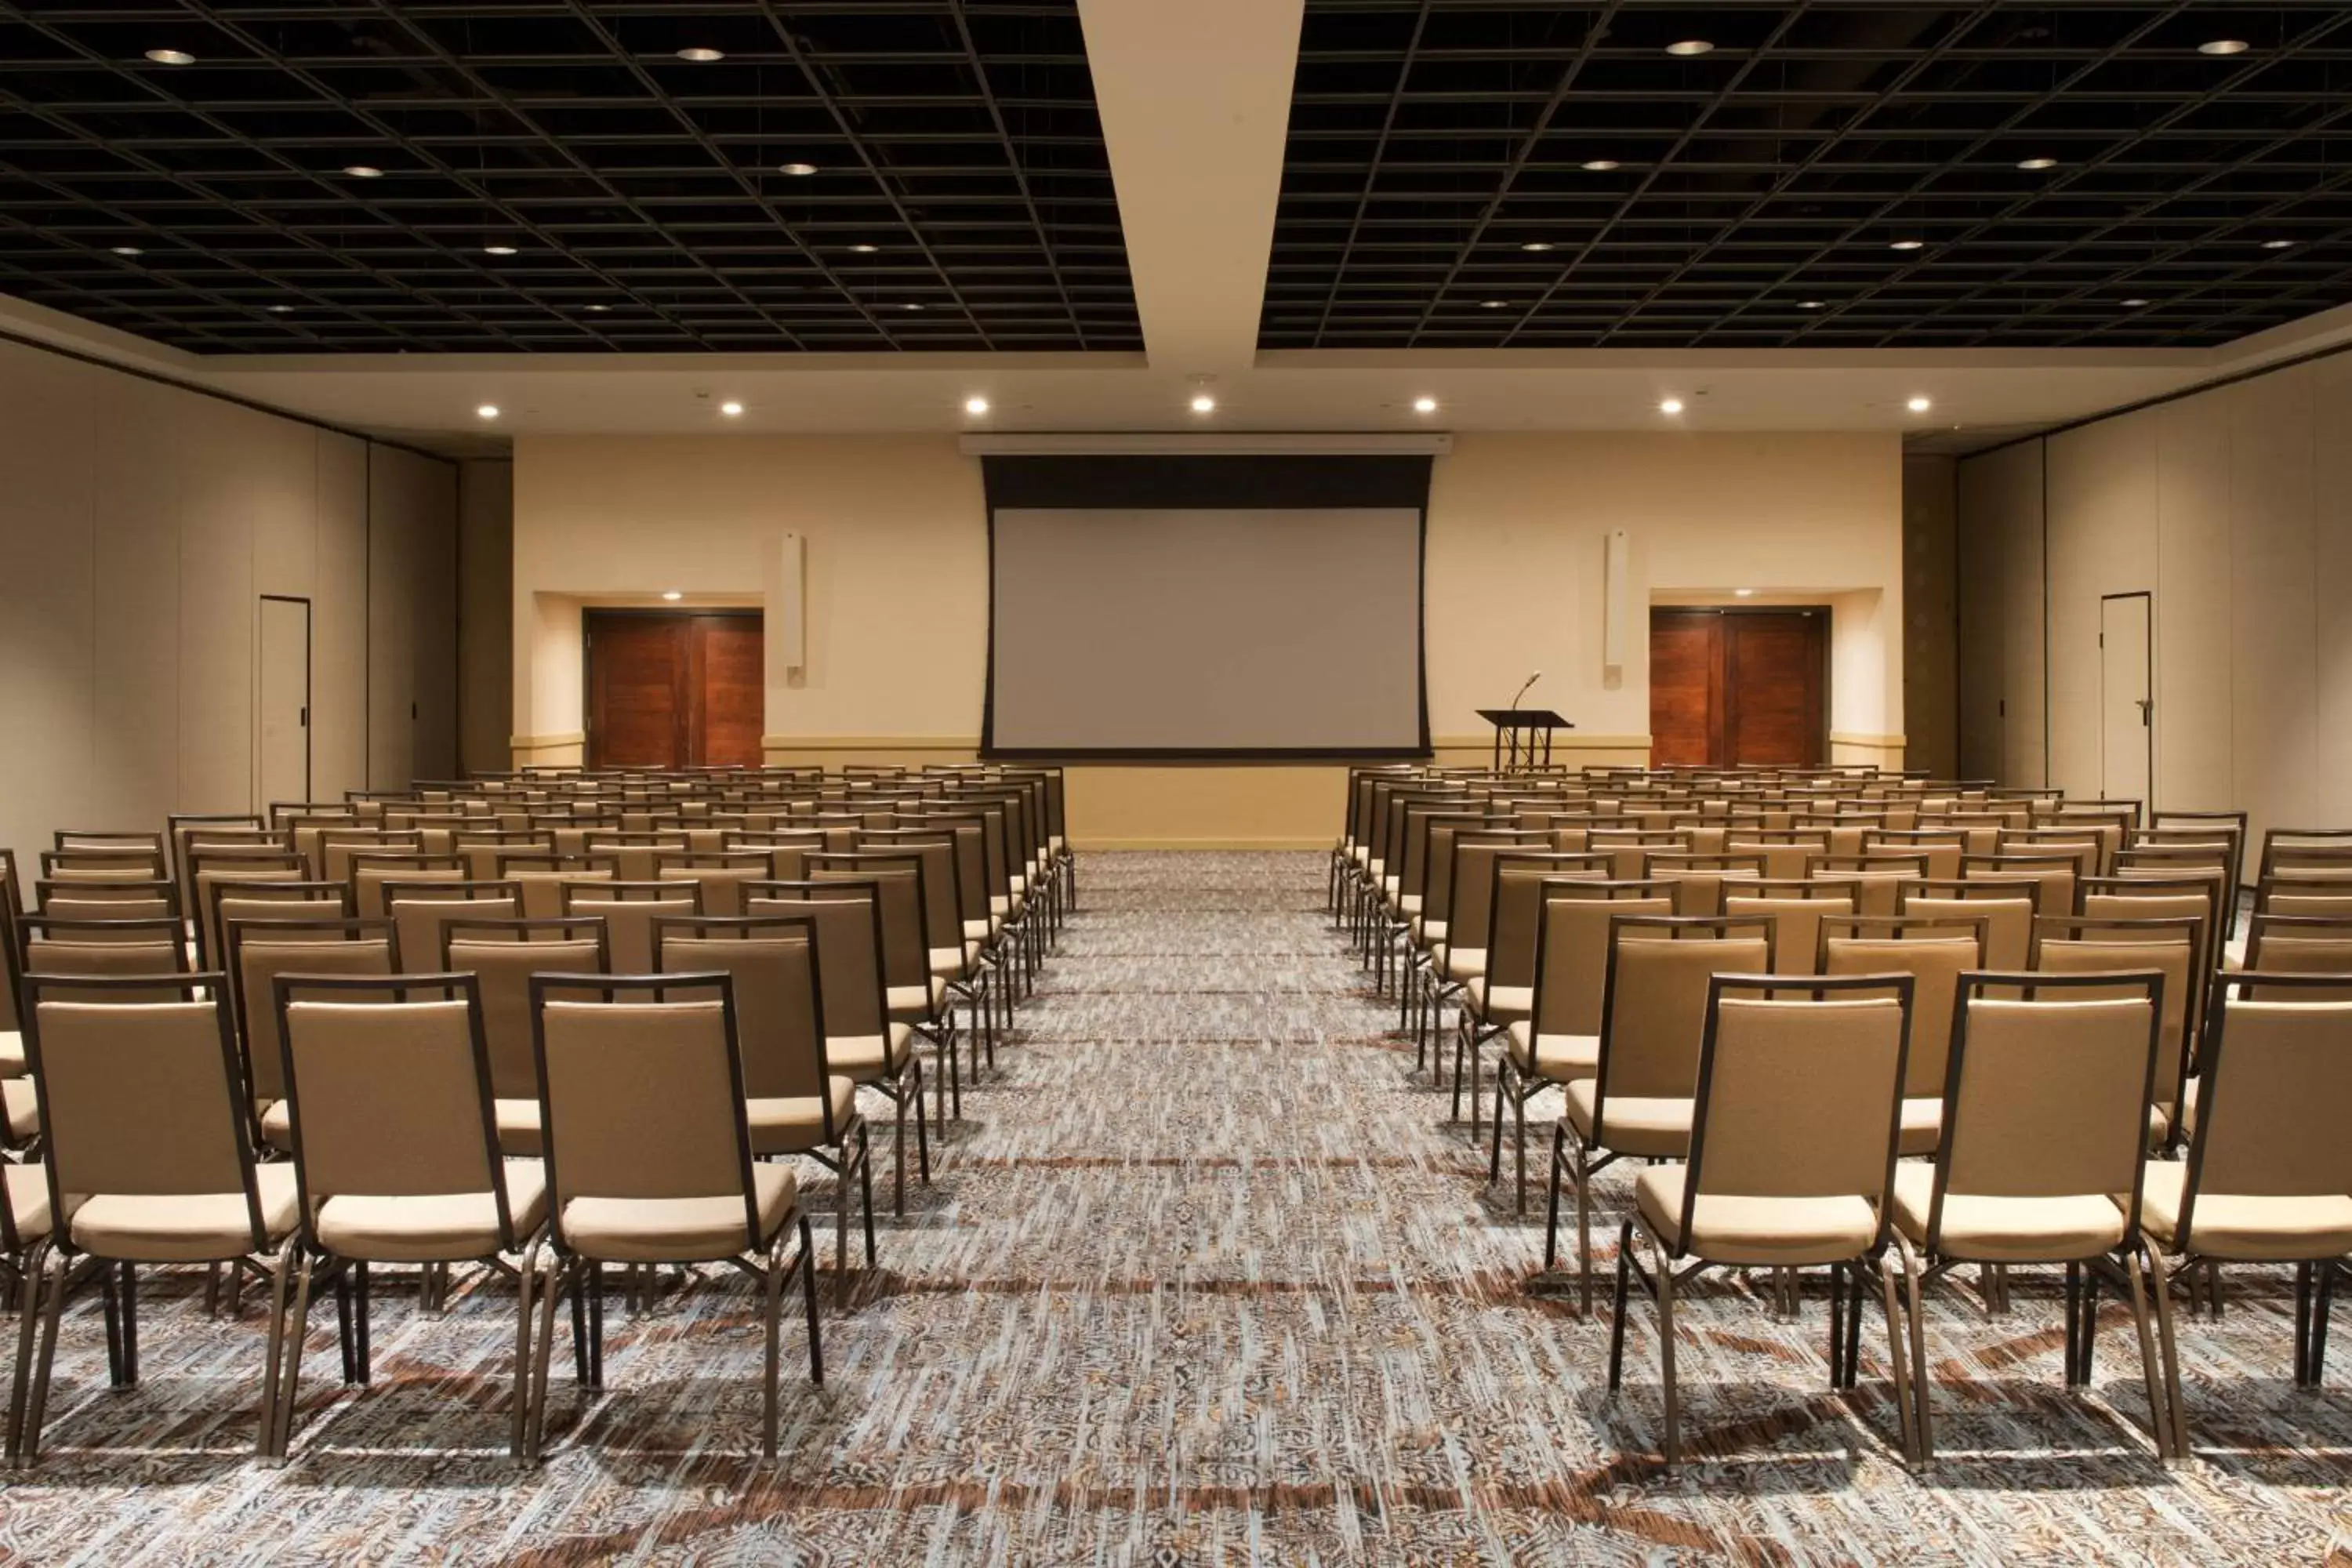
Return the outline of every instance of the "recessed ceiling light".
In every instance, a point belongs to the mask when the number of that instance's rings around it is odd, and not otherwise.
[[[2263,249],[2284,249],[2292,247],[2297,242],[2294,239],[2281,237],[2263,241]]]
[[[142,248],[135,246],[121,245],[110,247],[111,253],[125,257],[134,257],[143,254]]]
[[[1932,402],[1928,397],[1922,395],[1914,395],[1907,400],[1906,406],[1909,411],[1915,414],[1925,414],[1932,408]]]
[[[682,592],[677,590],[668,590],[663,592],[660,596],[665,602],[676,603],[681,601],[684,596]]]
[[[1586,161],[1580,165],[1583,170],[1590,172],[1611,172],[1622,167],[1618,161],[1610,159],[1594,159]]]
[[[144,58],[152,62],[171,66],[184,66],[194,63],[195,57],[185,51],[171,48],[156,48],[145,51]]]
[[[2151,303],[2150,300],[2144,298],[2129,298],[2119,301],[2125,308],[2139,308],[2147,306]]]
[[[382,177],[383,171],[378,167],[368,165],[356,164],[344,167],[342,173],[348,176],[359,179],[374,179]]]
[[[1481,301],[1481,308],[1487,310],[1499,310],[1505,308],[1507,301],[1498,299]]]
[[[926,307],[919,301],[908,301],[898,304],[898,309],[903,311],[914,312],[923,310]]]
[[[276,303],[265,307],[269,313],[289,313],[293,308],[290,304]]]
[[[1915,238],[1906,238],[1890,242],[1890,248],[1899,251],[1913,251],[1923,248],[1925,241]]]
[[[2016,165],[2020,170],[2037,172],[2047,170],[2056,166],[2057,159],[2047,157],[2033,157],[2020,161]]]
[[[604,313],[609,311],[610,306],[601,303],[591,303],[585,307],[588,311],[595,313]]]
[[[1434,413],[1439,405],[1433,397],[1424,395],[1416,398],[1412,405],[1416,413],[1425,415]]]
[[[964,405],[965,410],[969,415],[979,416],[988,414],[991,405],[987,397],[980,395],[974,395],[966,399]]]
[[[491,404],[485,404],[478,406],[476,411],[478,417],[487,420],[497,419],[501,412],[498,405]]]
[[[2232,38],[2218,38],[2200,43],[2197,47],[2200,53],[2210,56],[2231,56],[2246,52],[2250,46],[2246,40]]]
[[[850,252],[856,254],[874,254],[877,252],[879,247],[876,245],[866,243],[853,244],[847,247]]]
[[[1744,598],[1752,596],[1756,591],[1751,588],[1738,588],[1733,591],[1735,596]]]
[[[729,400],[720,404],[720,411],[723,416],[735,417],[741,416],[744,411],[744,405],[739,401]]]
[[[1819,300],[1809,300],[1799,302],[1799,309],[1805,310],[1816,310],[1824,308],[1825,302]]]
[[[1676,397],[1670,396],[1662,400],[1658,405],[1660,412],[1670,416],[1682,414],[1685,405],[1682,400]]]
[[[818,172],[817,166],[813,163],[803,162],[792,162],[778,165],[778,172],[788,176],[802,177],[811,176]]]
[[[1190,406],[1192,412],[1204,415],[1213,412],[1216,405],[1214,398],[1206,393],[1193,395],[1190,402]]]
[[[1666,53],[1680,57],[1693,57],[1704,55],[1712,51],[1716,46],[1710,41],[1702,39],[1687,39],[1675,42],[1666,46]]]
[[[486,245],[483,248],[485,254],[500,257],[510,256],[517,254],[516,247],[502,245]]]
[[[1524,243],[1519,247],[1523,251],[1533,253],[1548,252],[1555,248],[1553,242],[1532,241]]]
[[[712,63],[725,59],[724,52],[716,48],[705,47],[690,47],[678,49],[676,58],[693,63]]]

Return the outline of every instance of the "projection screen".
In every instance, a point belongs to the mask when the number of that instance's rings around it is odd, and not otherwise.
[[[1428,750],[1421,639],[1423,536],[1428,460],[1404,459],[1411,470],[1349,471],[1349,464],[1396,464],[1393,458],[991,459],[992,627],[986,750],[1004,756],[1412,755]],[[1000,461],[1086,464],[1074,482],[999,483]],[[1106,467],[1130,483],[1103,483]]]

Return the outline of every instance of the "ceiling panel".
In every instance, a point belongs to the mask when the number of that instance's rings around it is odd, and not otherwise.
[[[0,0],[0,290],[195,352],[1100,350],[1139,348],[1139,330],[1075,0],[519,0],[132,4]]]
[[[1878,0],[1732,0],[1707,5],[1535,3],[1531,0],[1308,0],[1261,342],[1263,348],[2210,346],[2352,300],[2352,5],[1905,3]]]

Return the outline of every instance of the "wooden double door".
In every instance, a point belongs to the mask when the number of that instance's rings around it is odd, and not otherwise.
[[[1654,608],[1651,625],[1651,731],[1653,764],[1819,766],[1827,761],[1826,708],[1830,614],[1826,608]]]
[[[765,682],[762,616],[751,612],[656,612],[590,609],[584,613],[586,685],[586,760],[589,767],[661,768],[761,764]]]

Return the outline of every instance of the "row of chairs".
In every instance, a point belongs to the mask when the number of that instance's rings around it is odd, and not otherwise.
[[[1459,1007],[1454,1071],[1457,1118],[1465,1058],[1476,1133],[1481,1047],[1498,1043],[1489,1181],[1501,1178],[1503,1121],[1507,1108],[1517,1131],[1518,1207],[1525,1204],[1528,1101],[1549,1087],[1564,1091],[1564,1113],[1555,1131],[1545,1268],[1556,1263],[1559,1196],[1568,1192],[1577,1208],[1580,1300],[1592,1300],[1590,1179],[1617,1158],[1690,1159],[1709,986],[1720,975],[1747,975],[1779,1001],[1897,985],[1914,999],[1892,1108],[1892,1155],[1944,1160],[1957,1137],[1949,1101],[1960,1082],[1969,1010],[1979,1001],[2056,995],[2059,987],[2088,987],[2083,998],[2110,1001],[2138,974],[2154,982],[2148,1089],[2137,1148],[2156,1156],[2186,1154],[2193,1171],[2201,1092],[2211,1081],[2224,1000],[2257,979],[2329,1006],[2352,995],[2352,889],[2343,886],[2347,835],[2280,832],[2265,846],[2252,928],[2234,937],[2236,868],[2243,863],[2243,817],[2222,813],[2142,826],[2109,802],[2069,820],[2046,793],[2008,798],[2005,807],[2042,811],[2043,835],[2025,865],[1972,864],[1965,844],[1937,842],[1958,864],[1929,864],[1915,838],[1896,853],[1859,836],[1953,833],[1950,826],[1858,828],[1853,864],[1803,863],[1807,875],[1774,878],[1761,853],[1733,854],[1742,834],[1768,842],[1773,829],[1684,820],[1635,833],[1725,834],[1725,847],[1609,842],[1620,831],[1583,804],[1568,829],[1557,813],[1521,826],[1529,812],[1519,777],[1431,780],[1366,769],[1352,781],[1350,831],[1333,854],[1332,910],[1365,947],[1363,901],[1398,936],[1402,1005],[1416,973],[1423,1017],[1451,1003]],[[1419,843],[1418,886],[1446,889],[1445,902],[1407,910],[1402,882],[1378,872],[1356,826],[1388,820],[1391,853]],[[1883,813],[1886,802],[1959,800],[1918,779],[1815,781],[1836,808]],[[2177,1396],[2158,1414],[2158,1444],[2186,1450]],[[2315,1255],[2302,1279],[2322,1303],[2337,1266]],[[2352,1047],[2344,1014],[2315,1017],[2318,1037]],[[2219,1296],[2219,1269],[2203,1257],[2189,1275]],[[1808,1095],[1819,1086],[1801,1071],[1784,1075],[1780,1092]],[[2324,1344],[2324,1304],[2297,1321]],[[2011,808],[1995,834],[2035,832]],[[2297,1349],[2297,1374],[2316,1381],[2317,1357]],[[1851,1382],[1851,1350],[1833,1352],[1832,1371]],[[1636,1196],[1661,1182],[1663,1166],[1643,1173]],[[2008,1259],[1988,1259],[1996,1296]],[[2158,1159],[2161,1171],[2181,1172],[2180,1159]]]
[[[21,913],[12,858],[0,855],[0,919],[23,1034],[4,1034],[13,1153],[1,1237],[25,1307],[9,1446],[35,1452],[58,1315],[68,1293],[94,1276],[105,1285],[110,1359],[118,1383],[136,1377],[134,1270],[139,1263],[196,1261],[191,1245],[276,1282],[258,1446],[282,1456],[292,1412],[292,1370],[280,1371],[284,1290],[297,1291],[295,1345],[311,1274],[345,1295],[344,1373],[365,1381],[368,1263],[420,1263],[428,1297],[446,1291],[450,1263],[482,1258],[522,1280],[518,1350],[529,1347],[532,1256],[551,1247],[551,1292],[571,1291],[583,1380],[601,1383],[602,1264],[657,1261],[598,1251],[595,1204],[607,1197],[752,1203],[726,1256],[751,1254],[769,1287],[769,1439],[772,1449],[776,1317],[783,1232],[799,1232],[816,1369],[813,1252],[786,1156],[810,1155],[836,1173],[836,1277],[847,1287],[849,1186],[863,1188],[866,1264],[876,1258],[869,1140],[856,1089],[871,1086],[897,1104],[898,1206],[904,1210],[907,1110],[913,1109],[919,1176],[929,1179],[919,1037],[931,1040],[940,1063],[937,1119],[961,1110],[958,1037],[971,1038],[975,1075],[1076,895],[1072,858],[1056,834],[998,881],[989,851],[1013,816],[1048,822],[1044,779],[961,775],[901,793],[888,776],[856,779],[859,812],[720,866],[677,859],[658,818],[630,844],[452,846],[444,866],[425,845],[380,842],[415,826],[322,826],[305,843],[290,814],[208,866],[210,827],[176,823],[163,835],[60,835],[58,853],[118,857],[103,874],[43,887],[36,913]],[[592,1003],[630,1025],[582,1023],[611,1055],[604,1114],[636,1117],[624,1160],[619,1122],[577,1141],[560,1177],[546,1021]],[[637,1052],[637,1025],[680,1034],[670,1045],[710,1079],[722,1037],[729,1122],[705,1104],[690,1134],[673,1134],[667,1074]],[[150,1049],[170,1049],[182,1089],[103,1108],[86,1097],[119,1075],[75,1067]],[[151,1120],[187,1103],[191,1072],[232,1108],[235,1139],[200,1148],[155,1137]],[[514,1444],[535,1453],[545,1382],[543,1337],[536,1391],[519,1378]],[[446,1075],[410,1098],[403,1050],[440,1050]],[[306,1112],[297,1056],[352,1100]],[[713,1194],[711,1150],[740,1150],[747,1185]],[[239,1205],[226,1158],[239,1158],[247,1226],[234,1236],[215,1223]],[[645,781],[656,815],[679,805],[680,781]],[[255,1230],[291,1193],[295,1229]],[[305,1046],[295,1020],[314,1006],[331,1025]],[[625,1245],[698,1250],[703,1243],[642,1236]],[[145,1038],[171,1015],[183,1034],[167,1048]],[[420,803],[414,793],[369,804],[392,814]],[[565,1215],[592,1238],[566,1250]],[[33,1326],[45,1303],[49,1337],[37,1352]],[[460,1180],[488,1158],[498,1181]],[[43,1042],[43,1006],[66,1022]],[[474,878],[486,847],[498,879]],[[760,787],[807,788],[800,774]]]

